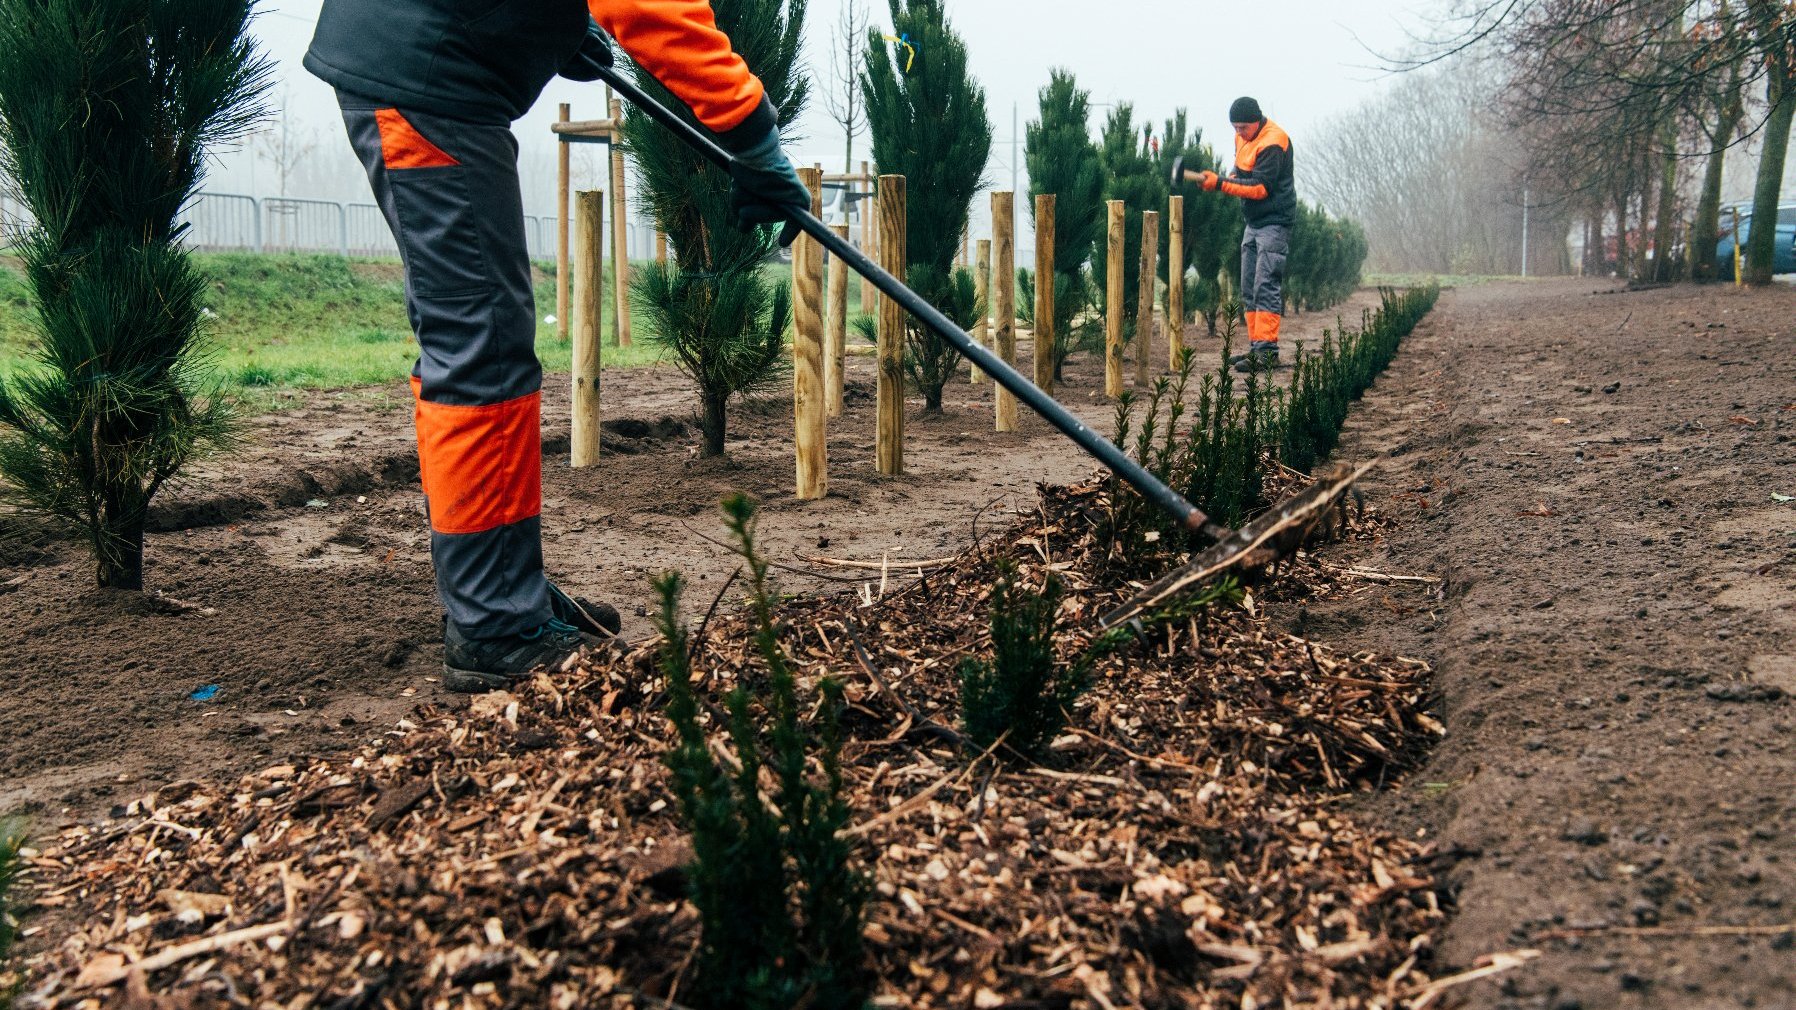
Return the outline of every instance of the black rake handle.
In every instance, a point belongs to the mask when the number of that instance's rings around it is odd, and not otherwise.
[[[1232,532],[1211,522],[1208,516],[1079,419],[1031,381],[835,232],[805,208],[784,208],[794,224],[935,333],[952,344],[984,372],[1125,482],[1190,530],[1204,530],[1217,538]],[[598,77],[720,168],[728,170],[734,158],[709,135],[686,121],[635,85],[614,67],[600,67]]]

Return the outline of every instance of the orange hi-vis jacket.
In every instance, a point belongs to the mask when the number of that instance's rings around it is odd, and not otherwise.
[[[773,124],[776,114],[761,85],[718,27],[709,0],[325,0],[315,35],[303,62],[307,69],[339,90],[375,102],[472,122],[512,122],[524,115],[554,76],[575,57],[585,37],[589,17],[611,34],[636,63],[662,82],[729,146],[735,136],[758,141]]]
[[[1236,135],[1235,171],[1218,182],[1221,192],[1244,199],[1245,222],[1252,227],[1279,225],[1290,226],[1294,223],[1297,205],[1290,137],[1276,123],[1266,120],[1253,140],[1247,141]]]

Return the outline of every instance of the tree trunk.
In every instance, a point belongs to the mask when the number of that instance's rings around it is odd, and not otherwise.
[[[1724,275],[1716,258],[1720,232],[1720,202],[1726,151],[1736,132],[1744,110],[1738,98],[1738,84],[1734,81],[1731,101],[1721,109],[1716,131],[1713,136],[1713,149],[1707,160],[1702,188],[1692,226],[1690,244],[1690,258],[1692,278],[1700,282],[1714,281]]]
[[[719,396],[708,392],[701,394],[702,409],[701,420],[701,428],[704,440],[701,455],[705,457],[716,457],[724,454],[727,417],[726,412],[727,396]]]
[[[1791,128],[1792,114],[1796,112],[1796,96],[1791,93],[1792,80],[1787,60],[1773,53],[1768,59],[1767,92],[1768,113],[1763,135],[1763,149],[1757,177],[1752,208],[1752,224],[1744,251],[1746,256],[1745,281],[1755,287],[1772,283],[1775,250],[1777,210]]]
[[[1627,221],[1628,202],[1625,196],[1617,196],[1614,201],[1614,208],[1617,220],[1616,237],[1616,246],[1614,262],[1614,273],[1623,279],[1629,279],[1629,266],[1630,262]]]
[[[1653,241],[1652,280],[1662,283],[1675,280],[1677,272],[1672,253],[1675,237],[1678,157],[1675,134],[1664,138],[1665,148],[1661,155],[1660,185]]]
[[[113,505],[103,509],[98,526],[99,536],[96,543],[97,583],[102,588],[138,591],[143,590],[143,568],[144,524],[141,512],[134,522]]]

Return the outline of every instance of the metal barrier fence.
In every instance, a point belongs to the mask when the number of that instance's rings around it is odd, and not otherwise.
[[[202,251],[283,252],[319,252],[362,257],[397,257],[398,249],[383,215],[375,204],[288,197],[254,197],[242,194],[202,192],[182,211],[179,220],[186,229],[184,239],[191,248]],[[532,258],[554,258],[558,221],[552,216],[526,215],[523,222],[527,247]],[[0,196],[0,248],[9,247],[32,222],[28,210],[12,198]],[[654,229],[633,224],[628,227],[627,246],[631,259],[651,259],[655,250]]]

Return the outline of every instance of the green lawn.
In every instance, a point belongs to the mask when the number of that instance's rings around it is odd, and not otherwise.
[[[198,254],[194,259],[212,282],[208,340],[227,385],[250,393],[298,388],[338,388],[391,382],[408,374],[416,353],[404,305],[401,269],[396,260],[357,260],[328,255]],[[0,379],[30,362],[35,339],[28,292],[15,263],[0,262]],[[541,322],[556,306],[552,263],[537,268],[538,352],[547,370],[568,371],[572,349],[555,335],[555,327]],[[636,340],[630,348],[604,347],[605,367],[638,367],[660,360],[661,348],[646,336],[644,321],[633,306],[632,323]]]

